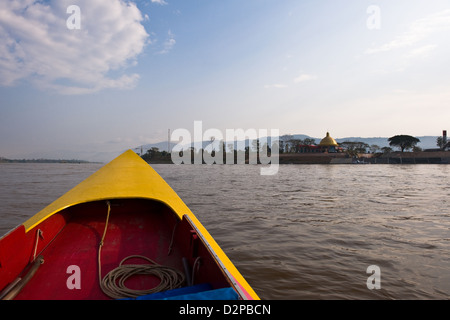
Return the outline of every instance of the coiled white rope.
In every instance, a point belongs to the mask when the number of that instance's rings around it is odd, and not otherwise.
[[[104,231],[99,245],[98,256],[99,280],[100,287],[105,294],[112,298],[117,299],[129,297],[137,297],[143,295],[174,289],[179,287],[185,282],[185,277],[183,273],[174,268],[160,265],[147,257],[138,255],[132,255],[127,257],[121,261],[118,267],[112,270],[102,279],[101,276],[101,251],[108,226],[109,218],[111,209],[110,202],[107,200],[108,210]],[[139,290],[127,288],[125,285],[125,280],[135,275],[148,275],[157,277],[160,279],[160,283],[156,287],[149,289]],[[151,264],[122,264],[127,260],[132,258],[138,258],[146,260]]]

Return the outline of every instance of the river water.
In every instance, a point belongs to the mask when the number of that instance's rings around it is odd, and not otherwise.
[[[260,176],[260,165],[152,165],[155,169],[172,187],[192,210],[262,299],[450,299],[450,165],[281,165],[277,174],[272,176]],[[101,164],[0,164],[0,234],[2,235],[34,214],[100,168]],[[369,266],[376,266],[380,269],[374,274],[366,272]],[[369,284],[378,284],[380,288],[369,289]]]

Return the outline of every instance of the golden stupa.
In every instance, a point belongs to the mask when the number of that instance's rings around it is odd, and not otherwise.
[[[319,146],[330,147],[334,146],[338,146],[338,144],[330,135],[328,131],[325,138],[323,138],[319,144]]]

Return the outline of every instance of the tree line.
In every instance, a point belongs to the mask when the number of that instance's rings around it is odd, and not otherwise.
[[[383,153],[385,154],[393,152],[395,147],[400,149],[401,153],[412,149],[413,152],[422,151],[417,145],[421,140],[417,138],[409,135],[396,135],[388,138],[389,147],[381,147],[375,144],[370,145],[367,143],[359,141],[345,141],[338,144],[344,149],[342,150],[351,156],[356,156],[363,153]],[[214,147],[214,139],[211,139],[211,143],[208,146],[209,150],[202,148],[198,150],[192,147],[180,152],[190,152],[192,160],[199,153],[208,153],[214,157],[217,152],[221,152],[225,164],[226,155],[233,150],[235,162],[240,157],[244,157],[246,162],[248,162],[251,151],[265,151],[270,157],[271,149],[265,142],[261,147],[259,139],[253,140],[244,147],[243,150],[238,150],[233,142],[226,145],[222,140],[219,144],[219,147]],[[297,139],[292,135],[284,135],[279,138],[278,149],[279,147],[279,154],[300,153],[300,146],[305,145],[311,146],[316,145],[316,140],[312,138]],[[171,163],[171,153],[166,151],[161,151],[156,147],[152,147],[140,156],[148,162],[157,163]],[[450,142],[444,142],[442,137],[438,137],[436,141],[437,145],[443,150],[447,147],[450,147]],[[276,143],[273,147],[277,147]]]
[[[0,163],[74,163],[78,164],[85,163],[91,163],[91,162],[83,160],[71,159],[66,160],[60,159],[9,159],[1,157],[0,158]]]
[[[421,151],[421,148],[416,145],[421,141],[419,139],[409,135],[397,135],[389,138],[388,137],[389,147],[381,147],[375,144],[370,145],[367,143],[359,141],[345,141],[338,144],[345,152],[352,156],[363,153],[390,153],[394,151],[392,147],[398,147],[403,152],[410,149],[413,151]],[[300,139],[296,139],[291,135],[285,135],[280,137],[280,153],[296,153],[300,152],[301,145],[308,145],[310,146],[317,145],[315,139],[311,138]],[[438,137],[437,144],[442,144],[442,137]]]
[[[261,143],[259,139],[247,140],[244,146],[239,147],[237,143],[229,143],[227,144],[223,141],[214,144],[214,139],[211,139],[210,144],[204,148],[190,147],[178,152],[181,159],[186,153],[190,153],[191,163],[194,163],[194,159],[201,158],[203,163],[205,163],[204,158],[207,157],[217,158],[217,162],[228,163],[227,159],[232,158],[234,163],[260,163],[260,155],[270,157],[272,149],[267,142]],[[156,147],[152,147],[140,156],[146,161],[150,163],[172,163],[171,152],[161,151]],[[274,142],[272,147],[279,148],[277,143]]]

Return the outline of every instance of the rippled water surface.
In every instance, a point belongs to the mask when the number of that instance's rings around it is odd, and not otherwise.
[[[172,187],[198,217],[262,299],[449,299],[450,292],[450,165],[281,165],[278,174],[271,176],[260,176],[260,166],[246,165],[219,165],[215,166],[197,165],[152,165]],[[0,164],[0,235],[5,233],[31,216],[101,167],[99,164]],[[380,268],[381,289],[369,290],[366,283],[370,274],[365,272],[370,265],[376,265]]]

